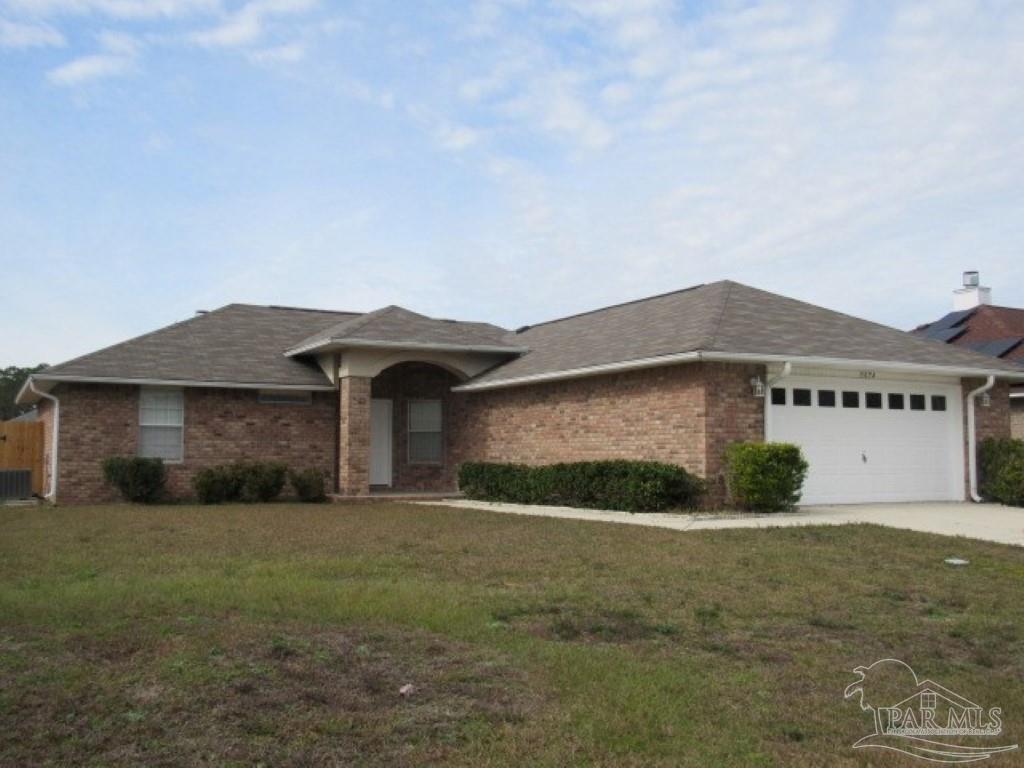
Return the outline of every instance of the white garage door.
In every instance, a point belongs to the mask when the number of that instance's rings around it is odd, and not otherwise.
[[[769,440],[800,444],[810,466],[801,504],[954,500],[964,499],[963,440],[961,388],[956,384],[870,379],[793,376],[782,379],[768,396],[768,406],[772,409]]]

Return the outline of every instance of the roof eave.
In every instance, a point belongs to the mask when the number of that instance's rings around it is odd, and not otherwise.
[[[50,382],[51,386],[60,383],[89,383],[121,385],[214,388],[239,389],[268,389],[286,391],[333,391],[336,387],[330,383],[318,384],[291,384],[268,382],[249,382],[142,378],[120,377],[105,377],[38,373],[32,376],[23,385],[16,398],[18,404],[28,404],[35,400],[22,400],[29,388],[29,381],[33,379],[37,382]]]
[[[479,391],[599,375],[699,361],[721,362],[772,363],[789,362],[812,366],[823,366],[843,368],[883,370],[935,375],[985,377],[992,375],[1005,380],[1024,382],[1024,372],[1018,373],[1001,369],[981,368],[860,359],[833,358],[829,357],[726,352],[697,350],[693,351],[625,361],[492,381],[472,382],[453,387],[453,391]]]
[[[528,353],[529,348],[497,345],[464,345],[422,342],[351,339],[339,338],[319,341],[289,349],[284,353],[288,358],[303,354],[311,354],[349,348],[370,348],[403,349],[438,351],[517,355]]]

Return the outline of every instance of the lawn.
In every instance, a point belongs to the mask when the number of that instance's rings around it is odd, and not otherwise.
[[[842,697],[854,667],[892,656],[986,707],[1003,707],[1004,743],[1024,741],[1024,549],[867,526],[681,533],[662,530],[406,505],[0,508],[0,765],[474,765],[777,766],[922,765],[896,755],[853,751],[849,745],[870,731],[870,716]],[[957,569],[942,563],[950,554],[968,558],[971,565]],[[984,765],[1017,764],[1020,753]]]

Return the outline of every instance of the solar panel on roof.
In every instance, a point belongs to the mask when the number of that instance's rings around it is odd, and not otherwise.
[[[922,334],[927,338],[944,342],[951,342],[964,333],[968,330],[964,327],[956,327],[940,329],[936,329],[929,327]]]
[[[973,309],[968,309],[949,313],[933,323],[929,325],[925,332],[938,331],[949,329],[961,324],[969,318],[977,310]]]
[[[970,345],[970,348],[980,353],[994,357],[1001,357],[1014,349],[1024,341],[1024,338],[1018,337],[1014,337],[983,342]]]

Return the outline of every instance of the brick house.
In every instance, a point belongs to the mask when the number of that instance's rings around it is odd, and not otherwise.
[[[21,403],[36,403],[46,431],[48,496],[63,503],[100,503],[114,498],[101,479],[100,461],[111,455],[154,456],[168,463],[171,492],[187,498],[192,476],[204,466],[244,459],[275,460],[328,473],[338,494],[357,497],[389,491],[453,491],[459,464],[471,460],[542,463],[605,458],[651,459],[675,463],[709,480],[709,505],[724,501],[723,454],[730,441],[785,440],[801,444],[811,464],[804,500],[808,503],[963,499],[970,490],[974,439],[1010,434],[1009,388],[1024,372],[1006,362],[725,280],[509,331],[490,324],[432,319],[393,305],[367,314],[232,304],[34,374],[19,394]]]
[[[963,287],[954,291],[953,311],[936,321],[919,326],[912,332],[918,335],[970,350],[1020,366],[1024,371],[1024,309],[992,305],[992,289],[980,285],[978,272],[964,272]],[[1016,384],[1010,390],[1011,430],[1013,437],[1024,440],[1024,384]]]

